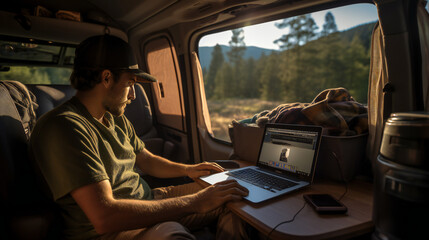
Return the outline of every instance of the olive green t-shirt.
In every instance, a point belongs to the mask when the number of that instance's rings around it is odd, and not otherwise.
[[[80,187],[107,179],[112,187],[113,194],[116,199],[153,199],[150,187],[134,170],[136,154],[144,150],[144,143],[137,137],[132,125],[125,116],[116,117],[106,111],[105,118],[108,123],[108,127],[95,119],[78,99],[74,97],[57,108],[41,117],[37,123],[31,137],[30,146],[36,162],[52,193],[54,201],[60,206],[65,225],[64,234],[66,239],[90,239],[98,236],[89,220],[71,196],[70,192]]]

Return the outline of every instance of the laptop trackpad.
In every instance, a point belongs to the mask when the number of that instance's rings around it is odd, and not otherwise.
[[[200,179],[208,183],[213,185],[213,184],[227,180],[235,179],[233,180],[235,180],[241,185],[249,190],[249,195],[244,198],[248,200],[248,201],[256,203],[259,202],[263,201],[273,196],[278,195],[276,191],[271,189],[267,190],[256,186],[247,182],[237,179],[228,175],[227,176],[227,172],[222,172],[220,173],[214,174],[209,176],[201,177]]]

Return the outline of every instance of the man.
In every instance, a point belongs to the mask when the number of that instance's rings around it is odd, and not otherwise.
[[[65,226],[64,234],[67,239],[195,239],[182,225],[190,228],[197,227],[210,222],[220,216],[218,228],[218,238],[234,238],[245,237],[242,222],[222,207],[227,201],[238,200],[247,195],[247,190],[234,181],[228,181],[202,189],[195,183],[181,186],[156,189],[151,190],[148,185],[133,169],[136,164],[142,171],[153,176],[163,178],[186,176],[193,178],[224,170],[219,166],[210,162],[193,165],[176,163],[154,155],[144,148],[144,143],[137,137],[131,124],[123,114],[126,105],[135,99],[134,85],[141,77],[147,81],[154,80],[151,76],[139,70],[130,46],[124,40],[108,35],[91,37],[81,43],[76,50],[74,70],[71,76],[71,83],[78,91],[73,98],[45,115],[38,121],[31,137],[30,146],[36,162],[50,189],[54,200],[60,206]]]

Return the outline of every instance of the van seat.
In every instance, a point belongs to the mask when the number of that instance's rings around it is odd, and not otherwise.
[[[22,89],[25,89],[25,85],[11,81],[1,81],[0,88],[0,187],[0,231],[5,239],[54,239],[56,238],[49,229],[53,229],[56,215],[55,207],[52,202],[46,197],[38,182],[37,175],[33,168],[33,164],[29,157],[28,151],[29,131],[27,135],[24,127],[27,120],[21,117],[31,115],[30,109],[22,108],[17,109],[16,104],[30,102],[29,95],[23,94],[16,94],[16,84],[22,85]],[[11,93],[15,90],[15,96]],[[18,102],[15,97],[20,98]]]
[[[41,117],[45,113],[49,111],[63,103],[71,98],[75,95],[76,91],[71,85],[27,85],[28,89],[36,96],[37,102],[39,106],[36,110],[37,119]]]
[[[134,127],[137,135],[144,142],[147,149],[153,153],[164,157],[170,159],[176,148],[176,146],[171,142],[160,137],[153,123],[153,119],[150,104],[145,91],[141,84],[135,83],[135,89],[136,99],[133,101],[126,107],[125,112],[126,117],[130,120]]]

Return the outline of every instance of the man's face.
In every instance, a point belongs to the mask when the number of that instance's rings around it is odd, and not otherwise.
[[[127,104],[131,103],[131,101],[135,99],[135,94],[134,85],[136,81],[136,75],[126,72],[124,72],[119,75],[119,79],[112,84],[110,88],[106,99],[105,98],[104,105],[105,109],[111,113],[116,116],[120,116],[124,114],[125,108]]]

